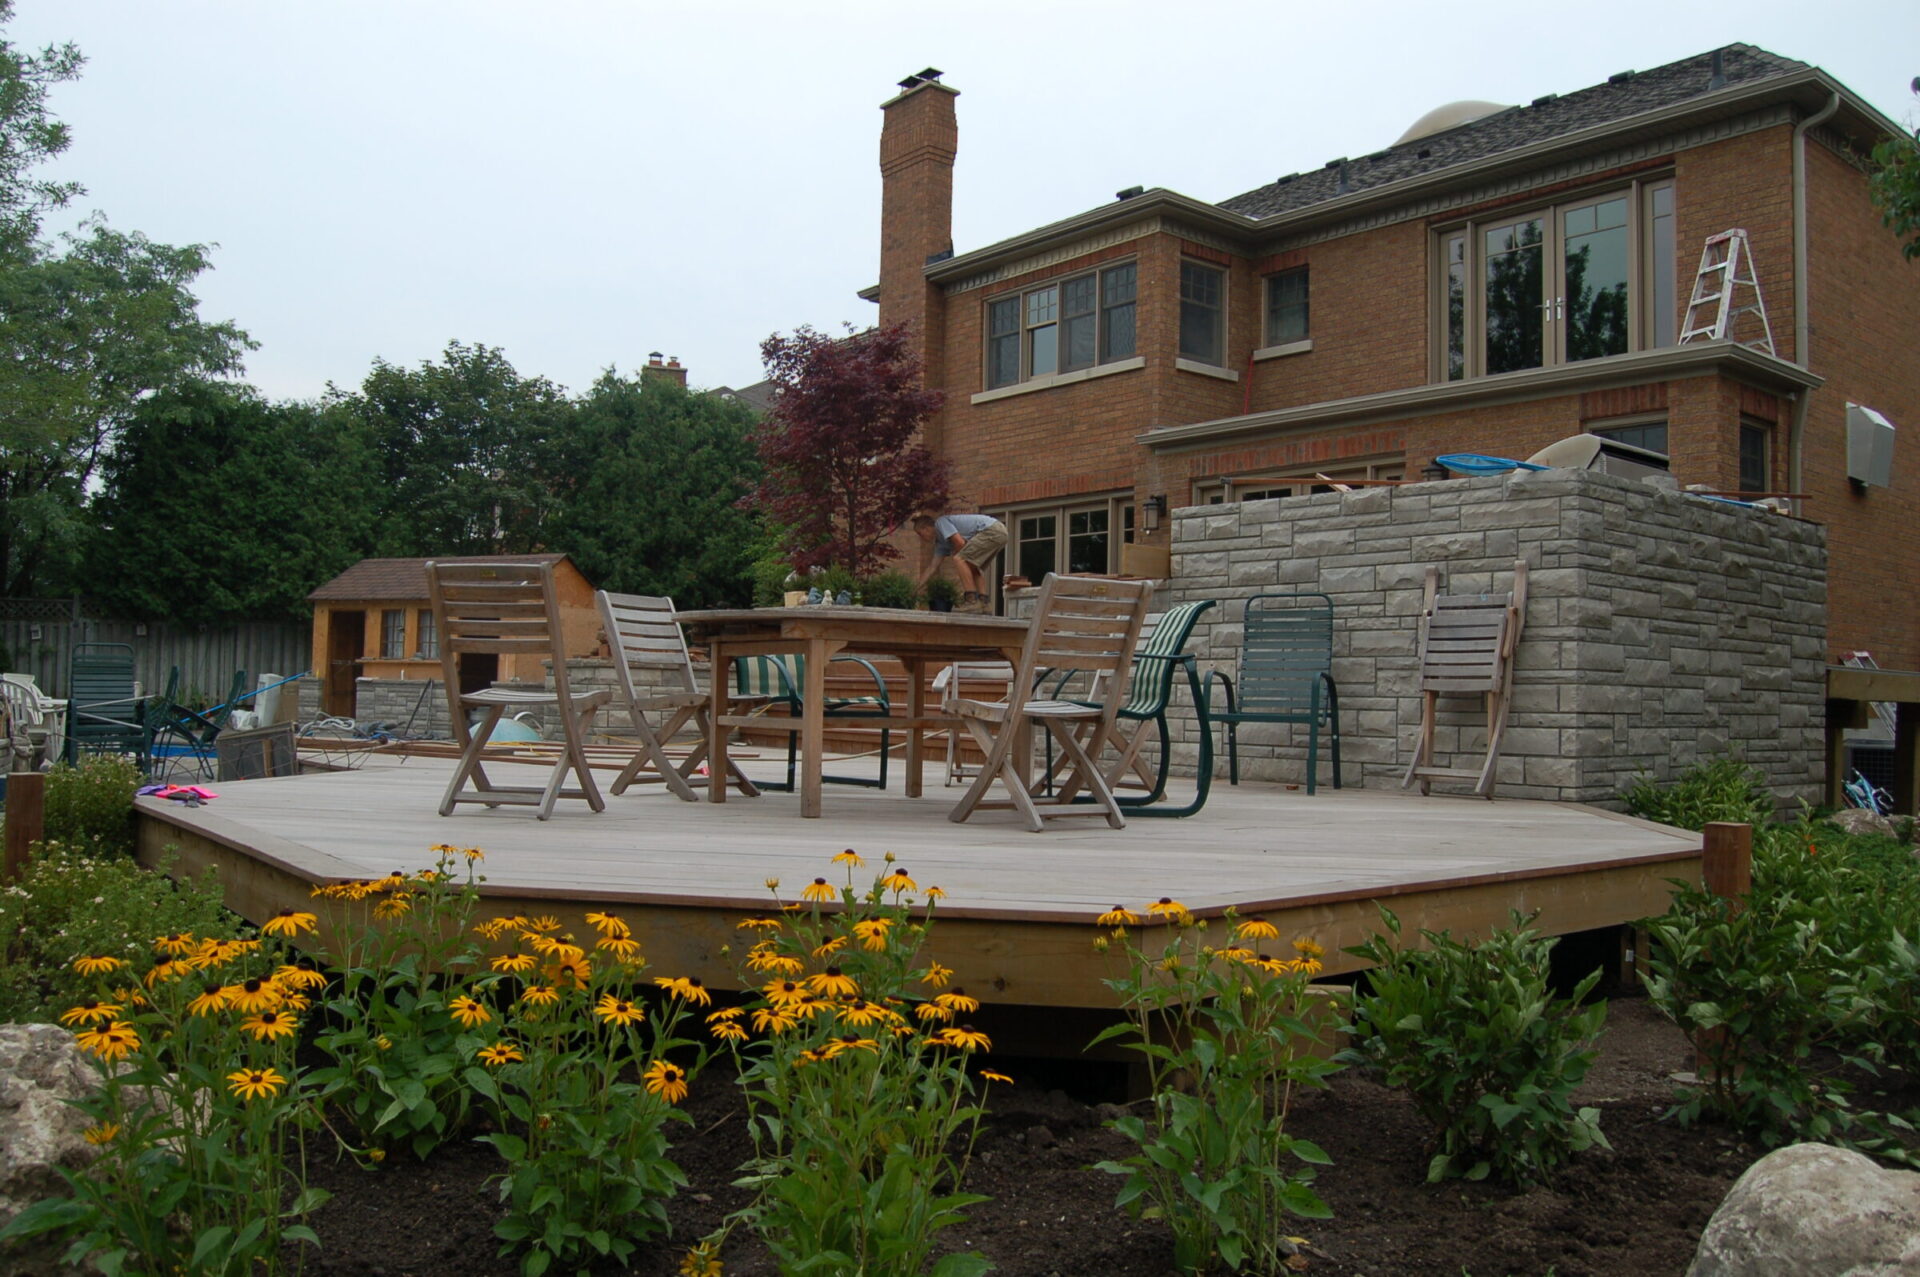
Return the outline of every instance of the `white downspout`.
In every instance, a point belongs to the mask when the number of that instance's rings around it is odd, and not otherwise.
[[[1832,92],[1824,108],[1795,125],[1791,150],[1792,189],[1795,363],[1809,370],[1810,319],[1805,145],[1808,131],[1835,115],[1841,103],[1840,93]],[[1802,491],[1804,432],[1808,413],[1810,391],[1803,389],[1795,394],[1789,428],[1789,462],[1788,491]],[[1797,500],[1794,513],[1800,513]]]

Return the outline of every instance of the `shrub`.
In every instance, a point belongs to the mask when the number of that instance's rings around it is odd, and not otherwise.
[[[1336,1064],[1313,1055],[1309,987],[1323,951],[1311,940],[1295,940],[1289,957],[1264,952],[1279,932],[1261,918],[1239,921],[1229,912],[1225,948],[1207,945],[1207,928],[1175,902],[1165,898],[1149,909],[1170,922],[1164,944],[1137,946],[1128,931],[1140,918],[1118,905],[1099,921],[1115,930],[1095,943],[1105,949],[1115,944],[1128,961],[1128,974],[1106,981],[1120,996],[1127,1019],[1096,1036],[1095,1043],[1120,1037],[1143,1056],[1152,1087],[1148,1117],[1125,1116],[1108,1124],[1140,1145],[1141,1153],[1097,1168],[1126,1177],[1118,1203],[1139,1215],[1150,1205],[1167,1220],[1174,1234],[1176,1263],[1182,1272],[1208,1272],[1218,1262],[1237,1272],[1248,1266],[1263,1274],[1284,1271],[1294,1217],[1326,1218],[1332,1213],[1312,1190],[1313,1165],[1331,1160],[1317,1145],[1284,1132],[1293,1092],[1298,1086],[1321,1086]]]
[[[1351,1027],[1356,1043],[1345,1056],[1380,1067],[1388,1084],[1406,1088],[1419,1111],[1438,1132],[1438,1148],[1429,1165],[1429,1182],[1456,1176],[1524,1184],[1545,1178],[1572,1155],[1595,1145],[1608,1148],[1595,1108],[1574,1109],[1569,1098],[1598,1055],[1593,1044],[1602,1030],[1606,1004],[1580,1005],[1600,977],[1598,969],[1581,981],[1567,1000],[1554,999],[1547,989],[1548,956],[1556,941],[1541,937],[1521,915],[1479,945],[1423,930],[1424,950],[1402,947],[1400,921],[1390,910],[1380,909],[1387,932],[1347,951],[1376,965],[1367,975],[1367,993],[1356,993]]]
[[[115,754],[96,754],[83,757],[78,765],[56,764],[47,776],[45,798],[45,838],[102,854],[132,855],[135,849],[133,803],[135,792],[145,781],[133,758]]]
[[[924,907],[914,906],[920,888],[896,865],[858,895],[851,882],[863,860],[850,850],[833,859],[846,867],[847,881],[839,890],[818,877],[802,891],[803,912],[780,909],[739,924],[759,937],[745,955],[746,983],[765,982],[745,1008],[725,1008],[706,1016],[710,1029],[736,1056],[755,1153],[740,1184],[758,1190],[754,1202],[728,1220],[755,1230],[786,1273],[921,1273],[938,1231],[964,1221],[961,1208],[987,1199],[960,1192],[980,1115],[965,1065],[969,1054],[989,1048],[987,1036],[954,1021],[980,1004],[961,989],[945,987],[953,972],[922,956],[939,888],[927,888]],[[977,1254],[948,1254],[933,1266],[934,1277],[967,1277],[989,1268]],[[695,1250],[683,1271],[705,1272],[722,1239],[715,1236]]]
[[[950,578],[936,574],[928,580],[924,588],[924,595],[930,605],[942,602],[951,605],[958,602],[961,592],[957,583]]]
[[[1699,830],[1712,821],[1764,824],[1771,820],[1775,804],[1758,770],[1732,759],[1720,759],[1691,766],[1674,782],[1663,787],[1648,776],[1640,776],[1623,796],[1629,812],[1638,817],[1681,828]]]
[[[868,606],[907,609],[911,609],[917,604],[919,595],[918,589],[911,577],[901,571],[888,571],[868,578],[860,587],[863,604]]]
[[[1854,837],[1805,821],[1756,831],[1750,893],[1743,901],[1728,900],[1683,884],[1666,915],[1642,922],[1651,940],[1646,982],[1651,1002],[1686,1032],[1703,1060],[1699,1085],[1686,1092],[1673,1114],[1684,1123],[1706,1118],[1727,1122],[1769,1146],[1802,1140],[1831,1142],[1894,1158],[1904,1119],[1851,1108],[1847,1065],[1871,1073],[1887,1066],[1912,1069],[1920,1052],[1920,991],[1911,920],[1920,914],[1920,875],[1908,851],[1882,838]]]
[[[92,848],[53,842],[36,845],[22,879],[0,891],[0,1021],[51,1021],[92,984],[72,970],[72,961],[83,955],[109,955],[130,963],[144,958],[154,935],[167,933],[224,934],[239,921],[222,908],[222,890],[211,868],[202,877],[178,882],[122,856],[93,854]]]

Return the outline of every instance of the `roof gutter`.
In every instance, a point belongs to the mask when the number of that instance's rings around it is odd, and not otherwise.
[[[1841,107],[1841,93],[1835,89],[1822,109],[1801,121],[1794,129],[1791,160],[1794,294],[1794,337],[1795,361],[1800,367],[1810,369],[1810,340],[1809,235],[1807,221],[1806,138],[1811,129],[1831,118]],[[1809,405],[1807,392],[1795,394],[1789,429],[1788,451],[1789,455],[1788,490],[1801,491],[1805,426]]]

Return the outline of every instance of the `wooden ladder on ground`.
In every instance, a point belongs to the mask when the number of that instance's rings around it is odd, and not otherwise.
[[[1752,314],[1758,317],[1762,337],[1741,343],[1774,356],[1776,352],[1746,229],[1734,228],[1706,238],[1680,339],[1682,344],[1697,338],[1713,340],[1732,336],[1742,315]],[[1751,299],[1742,301],[1742,289]]]

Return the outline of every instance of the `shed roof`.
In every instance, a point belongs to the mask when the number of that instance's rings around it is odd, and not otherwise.
[[[568,558],[565,554],[548,553],[526,555],[434,556],[427,558],[371,558],[362,560],[307,595],[308,601],[424,601],[430,596],[425,564],[431,561],[450,563],[513,563],[520,564],[557,563]]]

